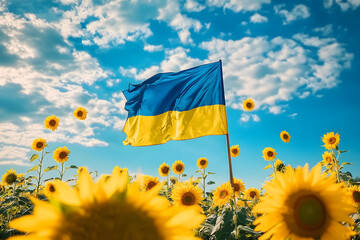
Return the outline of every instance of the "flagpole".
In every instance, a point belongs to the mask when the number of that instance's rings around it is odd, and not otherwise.
[[[227,119],[226,106],[226,102],[225,104],[225,118],[227,126],[227,134],[224,135],[226,135],[227,149],[228,160],[229,168],[230,181],[232,188],[234,188],[233,175],[232,166],[230,150],[229,135],[228,123]],[[219,60],[220,62],[221,76],[223,87],[224,94],[224,98],[225,98],[225,94],[224,85],[222,69],[222,62],[223,61]]]

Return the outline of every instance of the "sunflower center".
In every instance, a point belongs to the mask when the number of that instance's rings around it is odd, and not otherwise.
[[[36,145],[37,148],[42,148],[44,144],[42,142],[38,142]]]
[[[233,186],[235,192],[236,192],[240,191],[240,187],[238,183],[234,183]]]
[[[331,144],[334,144],[336,142],[336,138],[335,137],[331,137],[329,140],[330,145]]]
[[[228,191],[224,190],[223,189],[220,193],[220,198],[223,199],[227,197],[228,193]]]
[[[252,103],[248,102],[247,104],[246,102],[246,107],[249,108],[253,107],[252,106]]]
[[[49,192],[51,192],[52,193],[56,191],[55,187],[52,183],[49,187]]]
[[[283,134],[283,138],[286,139],[290,138],[289,137],[287,134]]]
[[[5,182],[10,185],[14,183],[16,181],[17,177],[14,173],[11,173],[7,175],[5,179]]]
[[[267,154],[268,157],[273,157],[274,153],[272,151],[268,151]]]
[[[59,155],[60,160],[61,159],[65,159],[67,157],[67,153],[65,152],[61,152]]]
[[[156,182],[152,181],[150,181],[147,185],[147,190],[149,190],[155,186],[156,184]]]
[[[181,199],[181,203],[182,201],[183,205],[188,205],[186,206],[194,205],[195,201],[195,197],[193,193],[189,192],[187,192],[184,194],[183,195]]]
[[[179,164],[179,165],[176,166],[176,170],[179,172],[181,172],[183,168],[183,166]]]
[[[150,239],[163,240],[166,238],[163,234],[162,226],[158,225],[157,220],[162,220],[157,217],[149,214],[149,210],[145,210],[135,206],[133,204],[126,202],[112,201],[114,202],[95,203],[85,206],[81,210],[65,215],[54,235],[52,239],[56,240],[71,239],[82,240],[97,239],[116,240],[120,239],[129,240],[146,240]]]
[[[237,154],[238,152],[238,150],[236,148],[232,150],[232,152],[233,154]]]
[[[326,221],[327,213],[326,215],[326,210],[322,201],[315,196],[311,195],[301,196],[296,202],[295,205],[294,214],[295,220],[299,227],[303,230],[313,232],[321,229],[324,225]]]
[[[326,156],[326,161],[330,163],[332,162],[332,158],[328,156],[327,158]]]
[[[81,111],[78,111],[77,114],[78,117],[81,117],[85,114]]]
[[[200,165],[204,166],[206,164],[206,160],[201,160],[200,163]]]
[[[251,191],[249,194],[249,195],[252,199],[256,197],[256,192],[255,191]]]
[[[53,119],[49,121],[49,125],[51,126],[55,126],[56,125],[56,121]]]
[[[163,168],[162,166],[161,172],[164,174],[168,174],[169,171],[169,167],[165,166]]]
[[[358,191],[354,191],[352,195],[353,195],[353,198],[355,202],[359,203],[360,201],[360,192]]]

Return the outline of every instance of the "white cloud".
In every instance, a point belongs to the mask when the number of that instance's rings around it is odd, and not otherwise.
[[[250,122],[248,121],[253,120],[254,122],[258,122],[260,121],[260,117],[257,115],[256,114],[242,113],[240,118],[240,122]]]
[[[360,0],[325,0],[323,1],[325,9],[326,8],[329,8],[333,6],[334,2],[340,7],[342,11],[355,10],[360,6]]]
[[[7,145],[9,146],[3,146],[0,150],[0,159],[23,159],[23,160],[27,158],[27,154],[30,150],[31,149],[27,148],[13,146]]]
[[[243,12],[250,11],[255,11],[259,10],[262,6],[264,4],[268,4],[272,1],[270,0],[240,0],[242,1],[236,0],[208,0],[206,1],[208,6],[223,7],[224,9],[228,9],[233,11],[236,12],[245,11]]]
[[[150,52],[162,51],[163,50],[163,46],[161,45],[152,45],[148,44],[144,46],[144,50]]]
[[[185,8],[190,12],[199,12],[203,10],[204,8],[205,10],[205,6],[200,4],[196,1],[192,0],[186,0],[185,4]]]
[[[30,164],[22,160],[0,160],[0,165],[10,165],[25,166],[30,166]]]
[[[268,18],[257,13],[255,13],[255,14],[251,16],[250,21],[254,23],[260,23],[267,22],[268,20]]]
[[[298,4],[300,5],[297,5],[290,11],[283,9],[284,5],[277,5],[274,7],[275,13],[283,17],[283,24],[288,24],[292,22],[297,20],[304,19],[308,18],[310,16],[310,12],[308,7],[303,4]]]
[[[333,32],[333,26],[332,24],[328,24],[323,27],[319,27],[314,29],[314,32],[319,32],[324,36],[328,36],[332,34]]]

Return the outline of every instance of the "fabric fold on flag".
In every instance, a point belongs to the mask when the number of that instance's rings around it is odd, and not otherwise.
[[[123,145],[142,146],[153,145],[166,143],[170,140],[182,140],[196,138],[208,135],[222,135],[228,133],[223,82],[222,78],[221,61],[213,63],[207,64],[178,72],[160,73],[155,75],[141,83],[134,85],[130,84],[129,89],[122,92],[127,100],[125,108],[128,112],[128,117],[123,130],[128,135]]]

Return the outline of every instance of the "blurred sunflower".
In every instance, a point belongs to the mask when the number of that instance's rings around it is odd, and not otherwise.
[[[20,186],[25,185],[25,174],[18,174],[17,177],[17,182],[19,183],[16,183]]]
[[[269,161],[275,159],[277,154],[273,148],[268,147],[264,149],[262,153],[263,153],[263,158],[267,161]]]
[[[217,206],[221,207],[227,203],[231,198],[233,194],[233,191],[231,186],[228,182],[224,184],[222,184],[216,188],[216,189],[213,196],[213,203]]]
[[[0,192],[3,192],[5,190],[5,186],[0,182]]]
[[[38,139],[34,139],[32,143],[32,149],[35,151],[41,152],[39,151],[41,151],[47,146],[46,141],[47,140],[40,138],[36,138]]]
[[[280,134],[281,140],[284,142],[288,143],[289,142],[291,137],[288,132],[284,131],[283,130]]]
[[[83,170],[87,170],[88,171],[86,167],[82,166],[78,168],[77,171],[78,175],[80,175],[80,174]]]
[[[57,187],[56,189],[55,182],[46,182],[45,186],[43,190],[45,196],[49,198],[50,198],[54,195],[52,194],[55,194]]]
[[[68,157],[70,153],[70,149],[69,151],[67,147],[61,147],[57,148],[54,152],[53,155],[54,160],[58,162],[59,163],[63,163],[67,161],[68,161]]]
[[[201,159],[200,157],[197,161],[197,164],[198,168],[203,169],[205,169],[208,165],[209,162],[207,158],[203,157]]]
[[[352,201],[353,205],[357,208],[359,208],[360,204],[360,186],[357,186],[355,185],[348,189],[350,192],[352,197]]]
[[[175,161],[172,166],[172,169],[175,174],[182,174],[184,170],[185,166],[185,164],[181,161],[183,160],[177,160],[179,161]]]
[[[198,205],[203,199],[202,194],[202,190],[196,185],[195,187],[192,182],[188,181],[190,182],[181,183],[177,183],[172,191],[172,193],[171,197],[174,201],[175,206],[176,205],[189,206]]]
[[[254,200],[255,198],[258,199],[260,198],[260,191],[258,189],[254,188],[250,188],[245,191],[245,196],[247,199]]]
[[[286,171],[286,167],[284,163],[279,159],[277,159],[274,164],[275,168],[276,171],[279,172],[284,173]]]
[[[254,106],[254,101],[250,98],[249,98],[244,101],[243,102],[243,107],[245,111],[249,111],[253,110]]]
[[[199,227],[206,217],[199,212],[197,207],[172,206],[165,197],[157,196],[162,184],[158,185],[146,192],[139,191],[139,185],[135,183],[129,184],[127,174],[114,171],[108,180],[94,183],[89,173],[85,170],[80,173],[78,188],[72,188],[64,182],[54,182],[55,191],[49,202],[31,198],[35,205],[33,214],[21,217],[10,222],[10,227],[29,234],[20,237],[24,239],[59,240],[59,239],[76,240],[101,239],[112,240],[172,240],[176,239],[191,240],[201,240],[194,236],[194,229]],[[20,239],[18,237],[13,237],[8,240]]]
[[[333,154],[331,152],[325,151],[323,155],[322,153],[322,159],[323,157],[322,164],[325,166],[329,164],[332,164],[333,162]]]
[[[325,145],[323,145],[325,148],[329,150],[334,149],[338,146],[340,140],[340,136],[337,132],[337,134],[334,134],[334,132],[329,132],[331,133],[324,134],[323,138],[322,136],[322,141],[323,141]]]
[[[54,115],[48,117],[44,120],[45,128],[52,130],[53,131],[55,131],[58,127],[60,122],[60,118],[59,118]]]
[[[236,157],[239,156],[240,150],[239,145],[235,145],[230,148],[230,152],[232,157]]]
[[[157,185],[159,184],[159,181],[158,177],[146,176],[144,179],[144,183],[143,188],[146,192],[147,191],[151,189]]]
[[[170,182],[174,185],[178,182],[178,179],[175,177],[171,176],[170,178]]]
[[[120,173],[126,172],[127,175],[128,173],[128,169],[126,168],[120,168],[119,166],[115,166],[113,170],[116,171],[118,171]]]
[[[73,113],[73,116],[78,119],[81,120],[85,120],[87,116],[87,111],[86,109],[82,107],[78,107]]]
[[[5,186],[9,186],[13,185],[16,181],[18,177],[18,173],[17,175],[16,170],[10,169],[11,170],[7,170],[7,171],[2,177],[2,182],[3,182]]]
[[[234,185],[233,190],[236,197],[240,197],[242,192],[246,191],[245,190],[245,185],[241,179],[239,179],[233,178],[233,183]],[[231,185],[230,181],[226,182]]]
[[[164,162],[160,165],[160,166],[158,170],[160,176],[165,177],[169,175],[170,170],[170,166]]]
[[[261,231],[266,232],[259,239],[268,239],[271,237],[274,239],[311,239],[334,240],[349,239],[352,232],[344,225],[339,222],[349,223],[353,223],[352,219],[349,215],[355,211],[351,204],[349,194],[343,186],[343,184],[336,184],[336,180],[334,174],[327,177],[327,173],[321,173],[321,167],[318,163],[310,172],[307,163],[304,168],[298,167],[295,171],[291,166],[287,167],[286,172],[280,175],[275,179],[265,184],[266,196],[262,197],[259,202],[253,209],[254,213],[263,214],[253,222],[257,226],[254,231]]]

